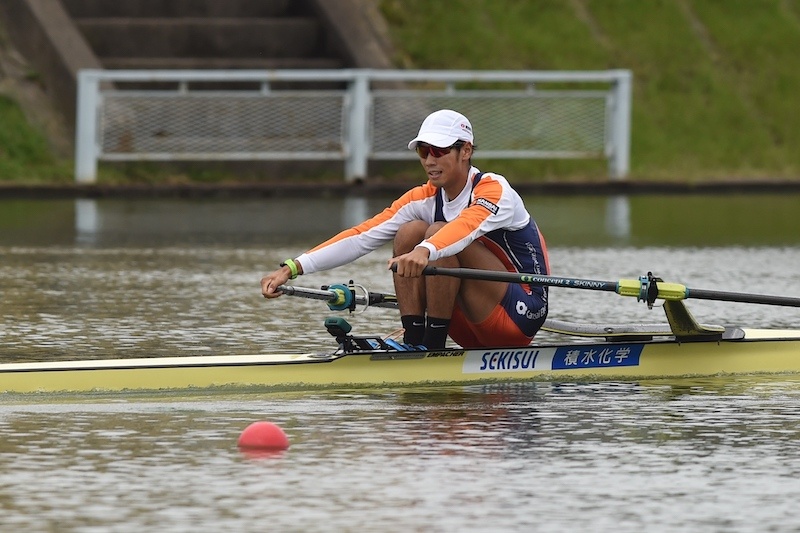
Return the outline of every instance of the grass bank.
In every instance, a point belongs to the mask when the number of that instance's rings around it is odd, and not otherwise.
[[[454,0],[436,3],[423,0],[382,0],[381,6],[397,50],[397,63],[409,68],[476,69],[587,70],[621,68],[631,69],[634,73],[631,161],[631,178],[643,180],[694,180],[779,178],[800,179],[800,100],[797,95],[800,79],[800,3],[796,0],[527,0]],[[537,170],[543,175],[597,175],[596,165],[545,162]]]
[[[71,163],[54,155],[43,133],[32,127],[16,102],[9,97],[0,94],[0,181],[22,181],[30,183],[41,182],[61,182],[73,179]]]
[[[396,50],[395,64],[401,68],[586,70],[624,68],[634,71],[631,161],[631,180],[702,181],[736,179],[800,179],[800,55],[800,0],[451,0],[443,3],[424,0],[379,0]],[[71,181],[72,163],[53,157],[42,134],[27,124],[17,106],[0,92],[0,180],[35,181]],[[505,173],[515,180],[606,180],[607,172],[605,161],[479,161],[481,167]],[[212,182],[232,177],[210,169],[181,174],[153,164],[103,171],[103,182],[178,180]],[[400,165],[388,165],[382,170],[387,176],[419,178],[418,169]]]

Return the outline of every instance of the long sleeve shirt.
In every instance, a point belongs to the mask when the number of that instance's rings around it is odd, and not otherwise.
[[[446,221],[445,225],[432,236],[418,244],[430,250],[429,260],[433,261],[439,258],[453,256],[478,239],[502,260],[509,271],[543,274],[550,273],[545,241],[519,195],[502,175],[481,172],[473,166],[465,187],[456,198],[446,200],[444,191],[428,182],[409,190],[380,213],[353,228],[345,230],[298,257],[305,274],[330,269],[349,263],[392,240],[401,225],[414,220],[421,220],[431,224],[437,221]]]

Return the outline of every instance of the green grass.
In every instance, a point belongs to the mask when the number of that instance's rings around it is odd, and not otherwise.
[[[450,0],[442,3],[425,0],[380,0],[396,51],[395,63],[399,68],[458,69],[600,70],[614,68],[630,69],[634,73],[631,160],[631,180],[705,181],[719,179],[800,178],[800,5],[800,0]],[[71,180],[71,162],[57,161],[51,156],[44,138],[26,124],[18,108],[6,98],[0,97],[0,180],[35,181]],[[607,163],[601,160],[489,161],[480,159],[476,161],[482,168],[501,172],[516,180],[607,180]],[[175,180],[207,182],[237,179],[222,172],[174,172],[155,164],[118,167],[101,166],[101,179],[107,183]],[[388,178],[419,179],[418,167],[399,164],[385,166]]]
[[[634,99],[632,123],[631,179],[696,181],[729,178],[800,178],[800,107],[797,95],[800,79],[800,3],[796,0],[455,0],[439,3],[417,0],[384,0],[380,3],[398,53],[397,62],[407,68],[564,70],[626,68],[634,73]],[[585,162],[550,161],[505,163],[523,176],[556,179],[604,177],[605,167]]]
[[[29,125],[24,115],[17,104],[8,97],[0,95],[0,181],[43,182],[59,182],[72,180],[72,167],[70,162],[57,159],[52,153],[44,136]]]

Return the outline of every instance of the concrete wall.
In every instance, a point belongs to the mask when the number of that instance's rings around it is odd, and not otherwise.
[[[4,19],[6,29],[13,43],[40,75],[46,93],[66,119],[66,123],[74,129],[78,69],[103,67],[73,23],[59,0],[1,0],[0,5],[0,14]]]
[[[391,47],[386,26],[378,10],[377,0],[58,0],[0,0],[0,17],[14,46],[36,71],[47,95],[64,118],[70,133],[74,133],[76,110],[77,74],[80,69],[123,68],[336,68],[343,67],[391,69]],[[292,56],[300,59],[294,61],[281,58],[263,61],[240,57],[227,61],[219,57],[184,58],[171,64],[168,57],[126,57],[106,58],[103,50],[91,48],[103,45],[92,41],[81,30],[81,25],[92,26],[99,17],[129,16],[132,22],[138,17],[161,17],[163,24],[178,17],[205,17],[212,21],[217,17],[234,17],[242,14],[243,22],[259,17],[269,17],[288,9],[289,21],[295,21],[302,16],[315,16],[322,28],[322,41],[315,52],[324,56],[341,58],[336,60],[300,58],[306,51],[299,50]],[[209,39],[221,42],[229,48],[233,46],[224,36],[211,33]],[[262,30],[254,29],[266,43],[270,36]],[[117,19],[115,23],[127,27],[123,19]]]
[[[341,51],[353,67],[383,69],[394,68],[391,61],[392,49],[388,34],[388,28],[378,9],[376,0],[311,0],[315,10],[325,25],[331,29],[329,33],[333,40],[330,44]]]

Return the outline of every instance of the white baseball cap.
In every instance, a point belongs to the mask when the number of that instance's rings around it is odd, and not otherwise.
[[[430,114],[421,124],[418,135],[408,143],[408,149],[414,150],[418,142],[423,142],[441,148],[452,146],[456,141],[461,140],[473,143],[473,136],[472,127],[468,119],[463,115],[453,110],[443,109]]]

